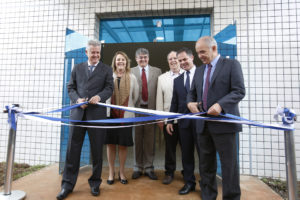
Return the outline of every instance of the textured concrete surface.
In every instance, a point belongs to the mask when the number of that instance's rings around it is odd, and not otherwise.
[[[74,191],[69,195],[67,199],[82,200],[92,200],[97,199],[110,200],[114,199],[139,200],[139,199],[146,200],[154,199],[162,200],[177,199],[200,200],[200,191],[199,184],[197,184],[196,191],[192,192],[187,195],[179,195],[178,191],[183,185],[182,177],[179,171],[176,172],[174,181],[169,185],[165,185],[161,183],[165,173],[161,170],[156,170],[159,180],[154,181],[144,176],[136,180],[132,180],[131,177],[132,169],[127,168],[126,173],[128,178],[129,184],[125,185],[121,184],[117,179],[119,177],[115,177],[115,184],[109,186],[106,182],[108,175],[108,168],[104,166],[102,175],[103,181],[100,188],[100,196],[95,197],[90,194],[90,189],[87,180],[91,173],[91,167],[88,166],[81,169]],[[12,186],[13,190],[21,190],[27,192],[26,200],[50,200],[55,199],[56,195],[60,191],[61,175],[58,174],[58,165],[55,164],[13,182]],[[282,198],[274,192],[266,185],[257,178],[249,176],[241,176],[242,200],[263,200],[268,199],[277,200],[281,200]],[[221,191],[221,186],[219,186],[219,191],[218,200],[222,200]],[[199,174],[196,179],[199,180]],[[2,187],[0,191],[4,191]]]

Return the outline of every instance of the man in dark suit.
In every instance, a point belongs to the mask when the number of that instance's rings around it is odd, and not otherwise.
[[[196,136],[194,121],[189,119],[179,119],[178,122],[178,126],[179,136],[181,143],[182,158],[183,170],[185,185],[179,190],[179,194],[183,195],[195,190],[195,180],[194,171],[195,165],[194,152],[197,135]],[[194,57],[192,51],[187,48],[181,48],[177,53],[177,58],[182,69],[186,70],[186,72],[181,74],[180,76],[174,79],[173,94],[171,103],[170,112],[181,113],[189,113],[186,102],[186,98],[191,86],[196,68],[193,62]],[[173,128],[173,124],[169,123],[167,126],[167,131],[171,136],[174,129]],[[197,149],[198,152],[198,145],[196,145]]]
[[[239,116],[238,103],[242,100],[245,95],[244,81],[240,63],[237,61],[220,57],[217,50],[217,42],[211,37],[207,36],[199,39],[196,43],[196,51],[199,57],[204,64],[196,70],[193,84],[187,98],[188,107],[191,112],[195,113],[202,109],[207,110],[207,114],[216,116],[221,113],[227,113]],[[241,132],[242,128],[240,124],[227,123],[196,120],[196,128],[200,149],[200,162],[199,166],[201,179],[200,183],[201,191],[201,196],[203,200],[217,199],[217,190],[216,173],[217,169],[216,156],[216,151],[220,155],[222,175],[223,199],[235,200],[240,199],[239,170],[237,160],[236,132]]]
[[[106,108],[96,105],[99,102],[104,102],[112,95],[113,89],[113,85],[112,68],[100,62],[101,42],[94,40],[89,40],[86,50],[86,54],[88,58],[87,62],[76,65],[72,71],[71,77],[68,86],[68,90],[69,96],[73,104],[88,101],[88,105],[85,104],[72,110],[71,109],[70,119],[75,120],[83,120],[81,121],[102,119],[106,118]],[[66,198],[68,194],[72,192],[78,176],[80,163],[80,155],[86,131],[88,131],[88,134],[91,147],[93,169],[92,174],[88,181],[91,188],[92,195],[97,196],[100,194],[100,190],[102,166],[102,156],[103,146],[105,139],[106,130],[98,128],[88,128],[75,125],[87,125],[84,123],[74,123],[70,128],[69,138],[66,159],[61,188],[61,192],[57,195],[57,199],[62,199]]]

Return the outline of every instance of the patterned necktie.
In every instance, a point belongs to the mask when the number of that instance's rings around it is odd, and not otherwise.
[[[190,71],[186,71],[186,78],[185,87],[187,92],[189,92],[190,88]]]
[[[95,67],[96,66],[91,65],[90,67],[89,65],[89,77],[91,77],[93,71]]]
[[[148,101],[148,95],[147,80],[145,70],[146,69],[142,68],[142,73],[141,77],[142,81],[142,100],[146,102]]]
[[[207,110],[207,99],[208,91],[210,84],[210,75],[212,67],[212,65],[210,64],[208,64],[208,68],[206,76],[205,85],[204,91],[203,94],[203,99],[202,97],[203,102],[203,106],[204,110],[208,111]]]

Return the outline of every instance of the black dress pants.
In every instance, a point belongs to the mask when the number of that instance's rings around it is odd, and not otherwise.
[[[195,183],[196,185],[194,172],[195,166],[195,158],[194,154],[195,146],[199,157],[199,148],[197,144],[197,135],[195,129],[194,121],[192,119],[190,124],[187,128],[183,128],[179,127],[179,133],[181,145],[182,156],[182,160],[184,180],[186,184],[193,185],[194,187]]]
[[[199,139],[198,141],[200,145],[200,164],[199,162],[200,173],[201,181],[200,179],[201,195],[202,200],[215,200],[218,194],[216,177],[217,167],[216,152],[218,152],[220,157],[222,174],[222,186],[223,200],[239,200],[241,195],[240,186],[239,173],[237,159],[236,133],[211,133],[208,129],[205,125],[204,131],[198,135]]]
[[[173,177],[174,176],[174,172],[176,169],[176,149],[178,142],[180,143],[178,130],[178,126],[177,124],[173,124],[173,130],[174,130],[172,135],[169,135],[166,130],[166,125],[164,125],[163,134],[164,132],[165,144],[165,174]]]
[[[88,180],[90,187],[99,187],[102,181],[101,179],[102,167],[102,161],[103,145],[105,141],[106,130],[97,128],[90,128],[71,126],[69,135],[65,166],[63,174],[62,184],[62,188],[65,188],[71,190],[75,187],[79,171],[80,163],[80,158],[83,142],[87,130],[88,134],[91,148],[92,158],[92,163],[93,167],[92,174]]]

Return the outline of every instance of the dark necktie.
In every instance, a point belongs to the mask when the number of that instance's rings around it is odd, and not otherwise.
[[[90,67],[89,65],[89,77],[91,77],[93,71],[95,67],[96,66],[91,65]]]
[[[148,101],[148,95],[147,80],[145,70],[146,69],[142,68],[142,73],[141,77],[142,81],[142,100],[146,102]]]
[[[207,110],[207,99],[208,91],[210,84],[210,75],[212,67],[212,65],[210,64],[208,64],[208,68],[206,76],[205,85],[204,91],[203,94],[203,99],[202,97],[203,102],[203,106],[204,110],[208,111]]]
[[[190,88],[190,71],[186,71],[186,78],[185,87],[187,92],[189,92]]]

